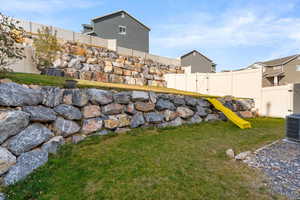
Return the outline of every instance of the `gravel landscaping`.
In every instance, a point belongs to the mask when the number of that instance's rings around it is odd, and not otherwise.
[[[276,142],[263,148],[259,149],[251,156],[245,160],[246,163],[253,167],[261,169],[266,175],[269,179],[269,184],[273,191],[281,194],[286,196],[290,199],[300,199],[300,143],[290,142],[286,140],[280,140]]]

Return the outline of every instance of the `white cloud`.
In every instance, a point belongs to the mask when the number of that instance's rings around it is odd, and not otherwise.
[[[172,18],[173,24],[162,24],[153,29],[152,42],[154,48],[159,50],[159,47],[185,49],[195,49],[220,48],[224,49],[229,48],[249,47],[253,48],[268,47],[273,51],[269,53],[271,57],[280,56],[295,52],[300,46],[300,18],[296,17],[282,17],[281,13],[271,12],[264,13],[264,12],[253,9],[241,9],[237,10],[232,10],[219,15],[205,13],[210,17],[206,17],[205,20],[192,13],[191,13],[189,17],[183,19],[178,15],[177,22]],[[287,7],[291,8],[293,7],[290,3]]]
[[[17,13],[18,12],[28,12],[37,13],[54,12],[63,11],[61,10],[76,8],[87,8],[101,4],[101,1],[83,0],[0,0],[1,7],[0,10]]]

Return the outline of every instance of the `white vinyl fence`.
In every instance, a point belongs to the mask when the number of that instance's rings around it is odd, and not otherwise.
[[[245,70],[230,72],[206,73],[178,74],[168,74],[164,76],[167,82],[167,87],[188,91],[196,92],[204,94],[224,96],[227,95],[231,95],[236,97],[251,98],[255,99],[255,106],[261,116],[283,117],[296,111],[298,106],[294,105],[295,100],[294,85],[279,86],[266,88],[262,88],[262,73],[261,69],[251,69],[249,70]],[[300,94],[298,99],[300,102]]]

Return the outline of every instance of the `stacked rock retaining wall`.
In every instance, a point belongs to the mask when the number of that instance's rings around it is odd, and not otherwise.
[[[120,55],[117,52],[106,49],[107,48],[94,47],[83,45],[79,45],[75,43],[67,42],[62,47],[63,51],[58,53],[57,58],[54,62],[52,68],[43,71],[43,74],[64,76],[79,79],[98,81],[102,82],[121,83],[139,85],[145,85],[165,87],[166,86],[166,82],[164,78],[164,74],[173,73],[184,73],[184,71],[178,66],[167,65],[159,63],[149,59],[145,59],[141,57],[137,57]]]
[[[126,132],[133,128],[154,126],[157,127],[178,126],[184,124],[200,123],[203,121],[226,120],[226,116],[214,109],[210,103],[204,99],[199,99],[186,96],[138,91],[124,91],[120,92],[112,90],[90,89],[64,89],[52,87],[29,86],[12,83],[1,83],[0,88],[0,158],[1,162],[0,169],[0,175],[5,185],[13,184],[24,178],[34,170],[48,161],[48,154],[57,152],[58,148],[66,142],[71,142],[76,143],[91,135],[104,135],[112,131],[119,133]],[[240,114],[252,117],[251,109],[255,106],[252,100],[233,100],[230,98],[221,99],[227,107],[228,106]]]

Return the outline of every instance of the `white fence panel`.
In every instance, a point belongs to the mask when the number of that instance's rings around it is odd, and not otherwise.
[[[61,39],[69,41],[73,41],[74,39],[74,32],[72,31],[67,30],[56,27],[53,27],[52,30],[54,32],[56,32],[57,37]]]
[[[102,38],[91,36],[91,44],[96,46],[107,47],[107,49],[109,45],[108,44],[108,40]]]
[[[262,100],[260,108],[260,115],[264,116],[279,117],[284,117],[290,114],[292,114],[293,106],[293,92],[292,94],[293,85],[288,85],[284,86],[278,86],[274,87],[262,88]]]

